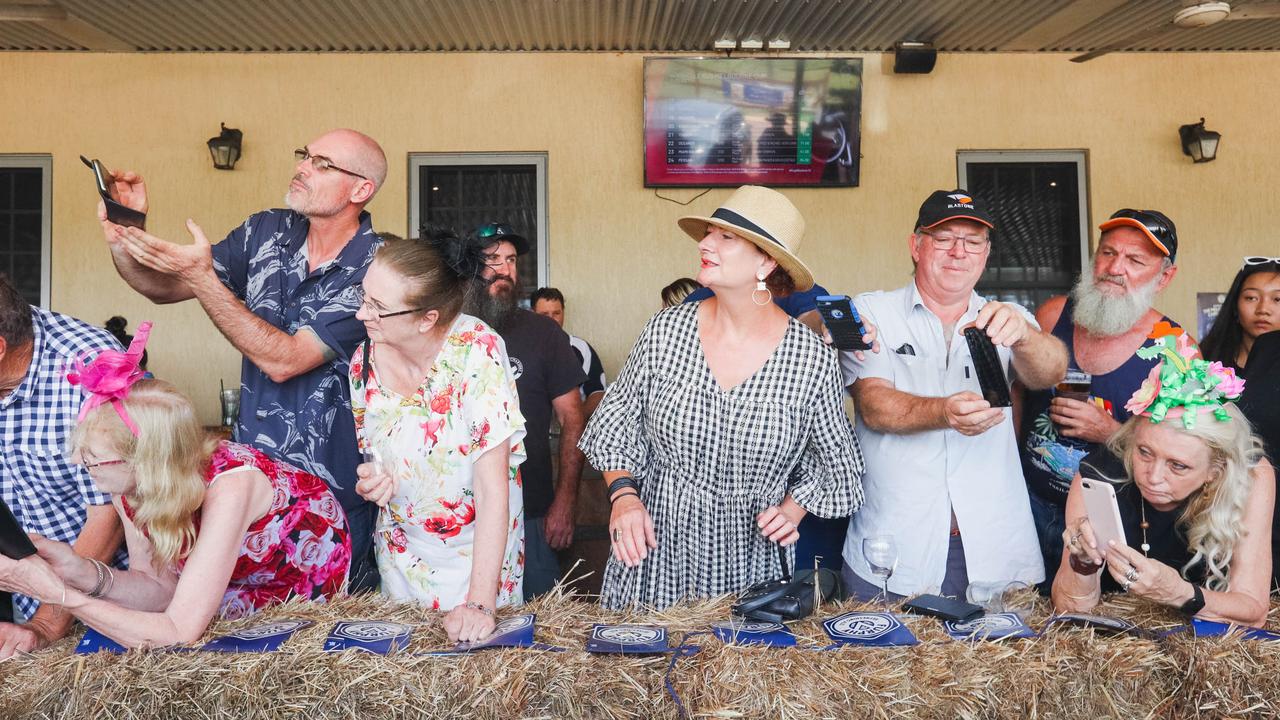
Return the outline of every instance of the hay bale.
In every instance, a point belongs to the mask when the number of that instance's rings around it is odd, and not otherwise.
[[[463,657],[424,657],[411,654],[448,647],[438,614],[369,597],[349,598],[327,605],[289,603],[250,619],[215,624],[211,636],[275,618],[295,617],[315,620],[274,654],[132,652],[126,655],[74,656],[74,637],[36,654],[0,663],[0,717],[243,718],[676,718],[678,710],[663,686],[669,658],[590,655],[582,651],[592,622],[643,622],[667,625],[674,640],[729,616],[729,600],[699,602],[651,615],[607,611],[569,596],[552,594],[522,609],[538,613],[538,641],[569,648],[561,653],[523,649],[490,650]],[[814,650],[828,644],[819,619],[861,606],[849,604],[824,608],[820,616],[794,625],[799,645],[793,649],[729,647],[707,634],[692,639],[704,650],[677,662],[671,681],[694,717],[739,718],[991,718],[1280,716],[1280,643],[1175,636],[1164,642],[1108,636],[1077,628],[1054,629],[1037,639],[971,643],[951,641],[934,619],[912,617],[906,622],[923,643],[915,647]],[[376,618],[416,625],[408,651],[387,656],[321,652],[322,641],[337,620]],[[1149,629],[1181,624],[1176,614],[1131,597],[1111,597],[1100,611],[1134,620]],[[1049,610],[1041,600],[1030,622],[1040,628]]]

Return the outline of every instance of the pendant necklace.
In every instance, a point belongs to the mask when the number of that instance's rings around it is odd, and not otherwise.
[[[1146,503],[1145,498],[1140,498],[1140,506],[1141,516],[1140,527],[1142,531],[1142,537],[1143,541],[1140,546],[1145,556],[1149,557],[1150,546],[1148,542],[1147,531],[1150,526],[1145,516],[1145,507]]]

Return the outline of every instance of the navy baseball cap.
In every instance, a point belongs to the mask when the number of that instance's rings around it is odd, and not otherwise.
[[[928,229],[949,220],[962,219],[976,222],[995,230],[994,219],[988,210],[986,203],[974,197],[961,188],[952,190],[936,190],[921,205],[915,227],[917,229]]]

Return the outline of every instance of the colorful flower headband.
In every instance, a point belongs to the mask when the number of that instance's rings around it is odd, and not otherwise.
[[[125,424],[136,437],[141,433],[124,408],[122,402],[128,395],[130,388],[145,376],[145,371],[139,367],[152,324],[148,321],[140,324],[127,351],[107,350],[101,351],[94,360],[86,365],[81,357],[76,359],[74,370],[67,372],[67,380],[73,385],[80,385],[88,395],[79,412],[78,421],[83,421],[89,411],[101,405],[110,403]]]
[[[1219,421],[1229,421],[1230,417],[1224,407],[1224,403],[1239,397],[1244,387],[1244,380],[1236,376],[1233,368],[1225,367],[1219,362],[1206,362],[1181,328],[1172,327],[1167,321],[1157,323],[1149,337],[1157,342],[1136,352],[1143,359],[1161,359],[1125,406],[1129,412],[1150,417],[1153,423],[1159,423],[1167,417],[1181,417],[1185,428],[1192,429],[1200,411],[1211,411]]]

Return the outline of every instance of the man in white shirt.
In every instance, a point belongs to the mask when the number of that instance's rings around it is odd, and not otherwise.
[[[892,597],[931,592],[963,597],[968,583],[1021,580],[1033,585],[1045,575],[1019,459],[1010,408],[994,408],[983,398],[963,329],[974,324],[992,339],[1007,377],[1011,370],[1027,387],[1050,388],[1064,376],[1067,360],[1063,343],[1039,328],[1032,314],[1017,304],[989,301],[973,292],[989,258],[993,220],[984,203],[963,190],[939,191],[924,201],[908,245],[915,268],[914,280],[901,289],[861,294],[855,301],[858,312],[878,329],[881,351],[859,360],[850,353],[842,353],[842,368],[857,410],[856,429],[866,462],[864,506],[851,519],[843,552],[845,588],[856,597],[868,600],[882,589],[863,554],[864,539],[892,535],[897,551],[897,565],[886,586]]]

